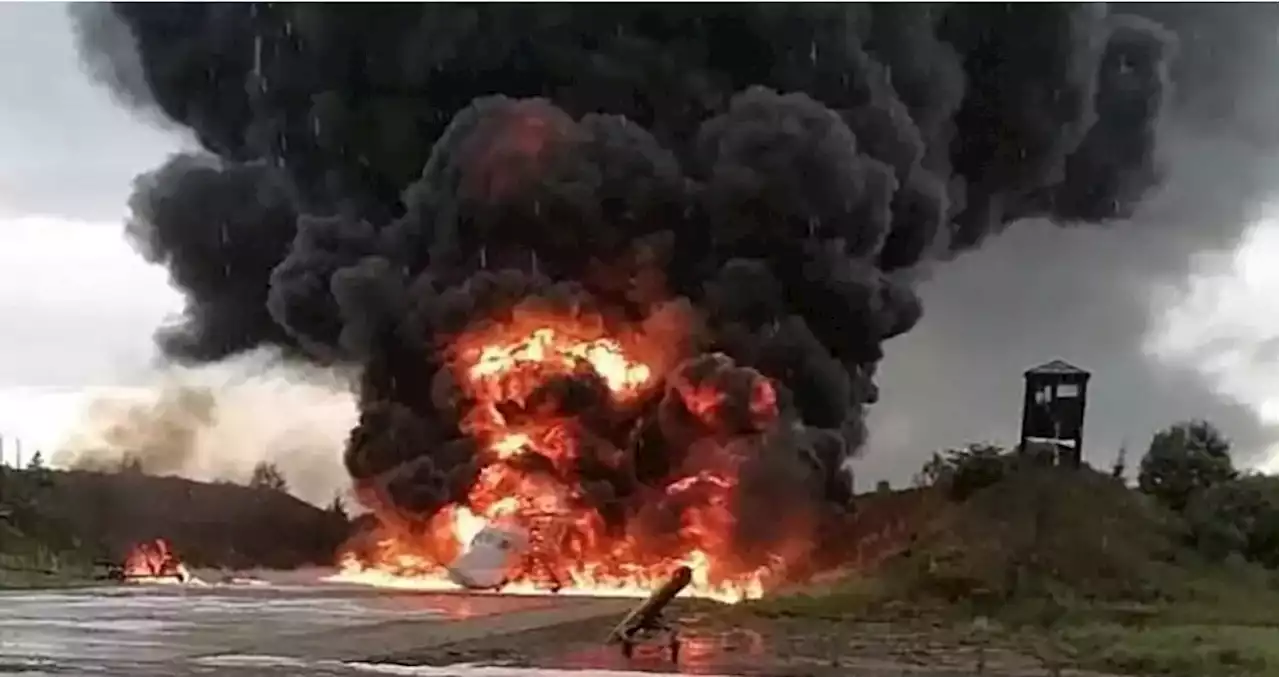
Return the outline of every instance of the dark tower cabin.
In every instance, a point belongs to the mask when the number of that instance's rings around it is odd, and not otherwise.
[[[1024,373],[1025,383],[1024,404],[1019,449],[1024,453],[1048,450],[1057,464],[1078,468],[1082,461],[1082,433],[1087,389],[1090,373],[1059,359],[1028,370]]]

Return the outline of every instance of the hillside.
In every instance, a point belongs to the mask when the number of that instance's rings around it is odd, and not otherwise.
[[[915,528],[906,529],[908,546],[842,579],[745,605],[723,622],[738,628],[747,625],[752,617],[768,621],[763,627],[792,644],[825,635],[857,636],[850,646],[875,646],[884,628],[896,627],[897,636],[917,638],[898,649],[913,662],[921,659],[920,637],[926,637],[932,661],[969,662],[981,674],[986,655],[1028,656],[1053,673],[1065,667],[1171,677],[1234,677],[1275,675],[1280,658],[1276,651],[1276,571],[1238,556],[1216,557],[1191,543],[1190,523],[1149,496],[1097,471],[1016,464],[1003,475],[987,475],[960,497],[942,483],[920,493],[900,492],[864,502],[864,511],[889,513],[873,521],[891,525],[903,519],[902,509],[912,506]],[[810,651],[830,652],[826,644]]]
[[[1178,541],[1179,527],[1172,515],[1152,504],[1146,497],[1105,476],[1088,470],[1074,471],[1051,468],[1027,468],[975,493],[962,503],[950,505],[922,530],[912,551],[900,562],[927,591],[950,597],[986,593],[1003,598],[1032,591],[1092,598],[1147,600],[1159,594],[1169,576],[1178,571],[1174,564],[1184,553]]]
[[[821,523],[818,538],[819,544],[810,568],[800,568],[794,572],[800,579],[816,574],[819,579],[829,579],[847,573],[874,570],[908,546],[914,535],[936,510],[939,499],[936,492],[919,488],[895,491],[865,493],[856,497],[852,509],[845,514],[834,516]]]
[[[309,564],[328,563],[347,532],[346,518],[310,505],[283,492],[231,484],[208,484],[175,477],[160,477],[129,473],[106,474],[83,471],[5,472],[0,488],[0,506],[7,506],[10,516],[0,537],[0,553],[36,543],[43,549],[85,557],[119,559],[137,542],[166,537],[187,562],[196,566],[289,568]]]

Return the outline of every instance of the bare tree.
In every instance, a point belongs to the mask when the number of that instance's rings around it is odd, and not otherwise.
[[[276,465],[265,461],[261,461],[254,468],[249,483],[250,487],[263,488],[283,492],[287,491],[287,484],[282,474]]]
[[[1111,474],[1114,479],[1123,481],[1125,472],[1127,468],[1127,447],[1123,442],[1119,448],[1111,470]]]
[[[328,507],[328,511],[336,517],[340,518],[344,522],[348,520],[348,514],[346,510],[345,502],[342,493],[338,491],[335,495],[332,501]]]

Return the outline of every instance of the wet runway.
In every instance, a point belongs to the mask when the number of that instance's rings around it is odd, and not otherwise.
[[[281,583],[261,586],[126,586],[68,590],[0,592],[0,675],[89,675],[141,677],[145,675],[334,675],[377,674],[468,675],[474,670],[433,668],[407,673],[370,663],[373,658],[476,637],[531,629],[553,623],[613,613],[627,605],[625,601],[548,597],[513,597],[487,594],[421,593],[333,585]]]

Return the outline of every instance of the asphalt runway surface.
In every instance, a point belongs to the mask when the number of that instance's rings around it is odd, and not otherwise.
[[[0,592],[0,675],[131,677],[205,675],[305,675],[315,677],[387,674],[429,677],[449,675],[534,675],[542,673],[470,667],[416,668],[379,663],[377,657],[428,649],[452,643],[600,617],[602,625],[610,625],[634,600],[397,591],[331,584],[286,582],[263,585],[126,585],[85,589]]]

